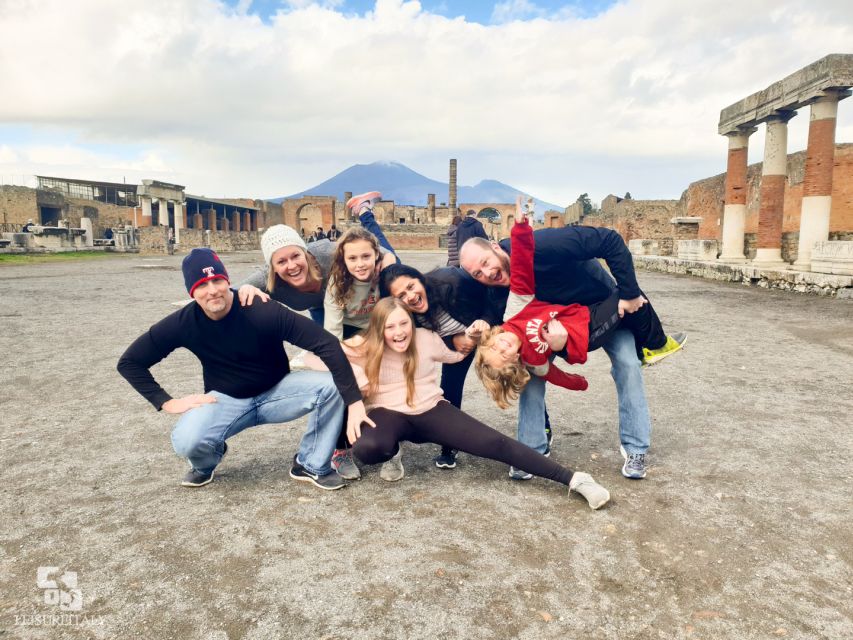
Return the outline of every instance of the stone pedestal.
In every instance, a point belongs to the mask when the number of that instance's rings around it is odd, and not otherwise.
[[[82,217],[80,223],[80,228],[83,229],[83,238],[82,242],[84,246],[89,247],[94,247],[94,240],[93,227],[91,219],[87,217]]]
[[[696,239],[694,240],[682,240],[678,241],[677,250],[679,259],[702,261],[715,261],[717,256],[718,244],[716,240],[702,240]]]
[[[659,244],[657,240],[643,239],[633,239],[628,242],[629,251],[633,255],[660,255],[659,250]]]
[[[814,244],[811,256],[811,271],[821,273],[853,276],[853,241],[819,241]]]

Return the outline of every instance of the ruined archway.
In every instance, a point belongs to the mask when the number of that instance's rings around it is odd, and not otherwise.
[[[318,227],[323,227],[323,213],[321,208],[315,204],[311,203],[307,203],[297,208],[296,215],[297,225],[296,230],[302,232],[306,238]]]

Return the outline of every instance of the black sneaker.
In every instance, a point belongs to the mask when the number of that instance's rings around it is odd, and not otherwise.
[[[290,477],[297,481],[308,482],[319,488],[326,490],[336,490],[345,487],[346,483],[336,471],[332,471],[329,473],[321,476],[313,473],[304,468],[297,460],[296,456],[294,456],[293,463],[289,473]]]
[[[200,487],[208,484],[213,481],[214,471],[206,473],[191,468],[184,477],[181,483],[182,486],[189,487]]]
[[[434,459],[435,466],[440,469],[452,469],[456,467],[457,461],[458,451],[454,449],[442,448],[441,453],[437,456]]]

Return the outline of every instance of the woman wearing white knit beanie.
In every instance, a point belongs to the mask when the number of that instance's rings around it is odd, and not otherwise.
[[[308,310],[313,320],[319,324],[323,325],[323,303],[328,276],[335,247],[333,242],[322,240],[306,244],[299,233],[290,226],[279,224],[267,229],[261,237],[261,247],[264,258],[264,268],[255,272],[240,284],[238,292],[240,304],[251,304],[256,295],[267,294],[275,300],[296,311]]]

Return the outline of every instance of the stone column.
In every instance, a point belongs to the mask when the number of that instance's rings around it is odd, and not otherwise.
[[[206,211],[207,215],[208,226],[208,230],[213,231],[217,231],[217,218],[215,209],[211,208]]]
[[[251,217],[251,213],[248,211],[244,211],[242,215],[243,219],[242,229],[245,231],[252,231],[257,229],[253,227]]]
[[[744,253],[744,236],[746,209],[748,153],[748,137],[757,130],[753,126],[732,133],[726,134],[729,139],[725,199],[722,236],[722,250],[719,262],[747,262]]]
[[[168,207],[168,201],[164,199],[160,198],[158,201],[158,222],[160,225],[169,226]]]
[[[353,218],[352,212],[346,204],[353,196],[352,192],[344,192],[344,215],[345,219],[349,220]]]
[[[449,192],[449,201],[448,203],[451,217],[456,214],[457,202],[457,159],[450,159]]]
[[[204,222],[203,217],[201,213],[193,214],[193,225],[194,229],[204,231]]]
[[[180,243],[180,233],[182,229],[186,228],[187,224],[185,205],[185,203],[176,201],[174,204],[174,219],[175,223],[174,228],[174,237],[176,245]]]
[[[811,269],[811,254],[815,242],[828,240],[831,202],[836,121],[838,101],[850,95],[850,91],[827,90],[824,95],[811,104],[810,120],[805,168],[798,249],[798,256],[793,265],[795,269],[807,271]]]
[[[91,219],[87,217],[81,217],[80,222],[80,226],[84,231],[84,243],[86,247],[93,247],[94,245],[93,225]]]
[[[436,223],[436,208],[435,204],[436,200],[435,194],[428,194],[428,205],[427,203],[428,211],[428,218],[430,223]]]
[[[142,207],[142,213],[141,218],[138,222],[138,227],[150,227],[152,224],[152,199],[148,196],[140,196],[140,200]]]
[[[241,219],[240,212],[235,210],[231,215],[231,229],[236,232],[241,232]]]
[[[766,123],[766,134],[760,193],[760,204],[756,254],[753,264],[760,267],[777,268],[785,265],[781,255],[781,243],[785,187],[787,175],[787,122],[797,113],[786,111],[773,115]]]

